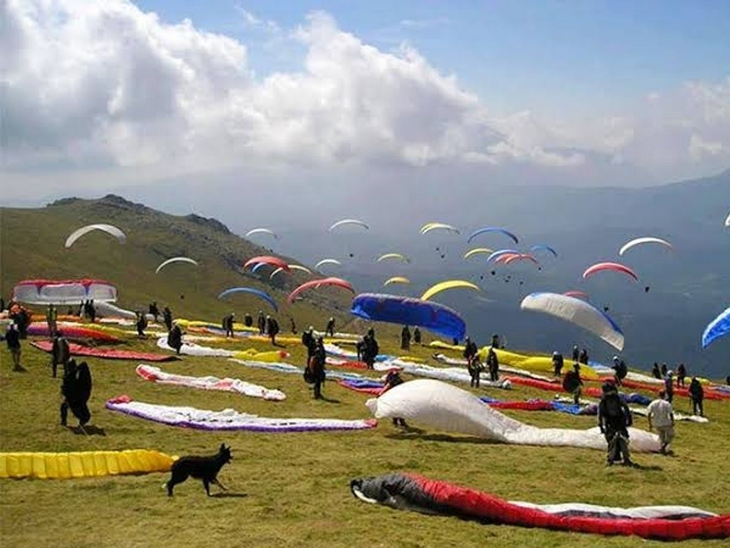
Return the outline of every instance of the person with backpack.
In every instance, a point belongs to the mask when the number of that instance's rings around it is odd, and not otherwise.
[[[603,395],[598,407],[598,422],[600,430],[604,435],[608,444],[607,465],[610,466],[615,462],[622,460],[624,466],[632,466],[629,449],[629,434],[627,429],[632,423],[632,417],[629,408],[621,398],[615,386],[607,381],[602,387]]]
[[[253,323],[253,319],[251,315],[247,312],[244,316],[244,325],[249,328],[252,327]]]
[[[676,384],[677,388],[685,386],[685,380],[687,373],[685,365],[682,362],[677,369],[677,373]]]
[[[674,388],[673,377],[673,370],[668,370],[665,377],[664,382],[664,386],[666,394],[667,402],[672,403],[673,401]]]
[[[57,366],[60,364],[63,368],[71,357],[69,343],[64,337],[61,331],[56,331],[53,339],[51,355],[52,376],[56,379],[57,373]]]
[[[580,364],[575,363],[572,371],[568,371],[564,377],[563,380],[562,386],[564,390],[572,395],[574,400],[575,405],[579,405],[582,392],[583,383],[580,376]]]
[[[169,307],[166,305],[163,309],[163,320],[168,332],[172,330],[173,324],[173,316],[171,311]]]
[[[374,369],[374,363],[379,351],[379,346],[375,336],[374,329],[370,328],[363,340],[362,355],[362,359],[366,364],[368,369]]]
[[[20,332],[17,323],[11,323],[8,327],[5,335],[6,345],[11,354],[14,367],[12,371],[21,372],[26,370],[20,364],[22,348],[21,350]]]
[[[621,386],[623,380],[626,376],[628,372],[628,369],[624,361],[617,356],[613,356],[613,361],[614,379],[617,386]]]
[[[470,375],[470,386],[473,388],[480,388],[480,376],[482,371],[484,371],[484,367],[479,358],[478,353],[475,353],[467,362],[467,369]]]
[[[704,416],[703,411],[703,407],[704,391],[702,385],[697,377],[693,377],[690,383],[688,390],[693,408],[693,414],[702,417]]]
[[[389,390],[405,382],[400,375],[400,372],[396,369],[391,369],[386,375],[383,388],[377,397],[381,396]],[[403,418],[395,417],[392,420],[394,426],[407,429],[408,425]]]
[[[467,361],[468,364],[476,354],[477,356],[478,350],[477,345],[467,336],[465,339],[465,345],[463,353],[463,356]]]
[[[413,338],[414,344],[420,345],[422,341],[422,337],[420,329],[417,327],[415,327],[413,333]]]
[[[552,364],[554,372],[554,376],[558,378],[562,377],[562,370],[564,366],[564,360],[562,354],[554,350],[552,357]]]
[[[138,335],[138,338],[143,339],[147,338],[144,332],[148,324],[147,318],[145,314],[141,311],[136,311],[136,327]]]
[[[334,337],[335,329],[335,321],[334,317],[330,317],[326,325],[325,332],[325,336]]]
[[[666,392],[663,390],[659,392],[659,398],[651,402],[647,407],[647,415],[649,431],[656,427],[661,443],[661,453],[666,454],[667,448],[674,438],[674,418],[672,404],[666,400]]]
[[[322,337],[318,337],[314,345],[313,353],[308,362],[305,372],[305,381],[314,385],[313,388],[314,399],[322,399],[321,389],[326,377],[325,365],[326,361],[326,354]]]
[[[411,334],[408,326],[403,326],[401,333],[401,347],[400,345],[401,350],[410,350]]]
[[[267,316],[267,331],[271,341],[272,345],[276,346],[276,341],[275,339],[280,330],[278,322],[276,319],[270,316]]]
[[[235,313],[231,312],[225,316],[222,321],[222,326],[225,331],[225,336],[226,338],[230,337],[234,337],[234,323]]]
[[[182,345],[183,345],[182,338],[182,331],[179,325],[175,323],[168,333],[167,344],[176,351],[176,355],[180,356]]]
[[[314,336],[314,330],[313,326],[309,326],[308,330],[304,331],[301,338],[302,345],[307,349],[307,364],[313,355],[316,343]]]
[[[491,346],[488,351],[487,360],[486,359],[487,366],[490,376],[490,381],[495,382],[499,381],[499,361],[496,353]]]

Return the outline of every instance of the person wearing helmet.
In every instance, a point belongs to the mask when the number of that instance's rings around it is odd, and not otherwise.
[[[622,460],[624,465],[631,466],[633,464],[630,458],[629,447],[629,434],[627,429],[632,423],[632,417],[629,408],[621,398],[614,384],[607,381],[602,387],[603,395],[598,407],[598,422],[601,433],[605,436],[608,445],[607,466],[611,465],[615,462]]]
[[[626,376],[628,372],[627,366],[626,366],[624,361],[617,356],[613,356],[613,363],[614,377],[617,386],[621,386],[623,380]]]
[[[307,364],[312,356],[314,352],[315,344],[316,342],[314,338],[314,330],[313,326],[309,326],[307,330],[303,332],[301,339],[302,345],[304,345],[307,350]]]
[[[334,337],[335,325],[335,321],[334,317],[330,317],[326,325],[325,334],[325,336]]]
[[[264,335],[266,330],[266,319],[264,314],[262,310],[259,310],[257,320],[257,326],[259,330],[259,335]]]
[[[554,371],[554,377],[561,377],[562,373],[562,369],[564,366],[564,360],[562,354],[554,350],[552,357],[552,364]]]
[[[276,342],[275,340],[276,336],[279,332],[280,328],[279,327],[278,321],[270,316],[267,316],[267,332],[271,340],[272,345],[276,346]]]
[[[580,374],[580,364],[575,363],[572,371],[568,371],[564,377],[562,385],[564,390],[572,395],[574,399],[574,403],[579,406],[580,402],[580,399],[582,392],[583,383]]]
[[[666,376],[664,380],[664,384],[666,395],[666,400],[671,404],[673,401],[674,388],[673,379],[673,371],[668,369]]]

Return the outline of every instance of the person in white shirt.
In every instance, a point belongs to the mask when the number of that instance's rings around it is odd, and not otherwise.
[[[666,392],[662,390],[659,394],[659,398],[651,402],[647,408],[647,415],[650,432],[654,428],[656,428],[661,444],[661,450],[662,454],[667,454],[667,448],[674,438],[674,418],[672,404],[666,398]]]

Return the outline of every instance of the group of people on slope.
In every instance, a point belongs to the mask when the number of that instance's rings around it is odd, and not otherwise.
[[[422,341],[422,336],[420,331],[418,327],[414,328],[413,332],[412,334],[408,325],[404,325],[401,331],[401,342],[400,346],[401,350],[410,350],[411,341],[418,345],[420,345]]]
[[[669,403],[673,403],[675,388],[686,387],[685,379],[688,376],[686,366],[681,362],[677,368],[676,382],[674,376],[674,371],[668,368],[666,363],[663,363],[661,367],[655,362],[653,366],[652,373],[654,377],[663,381],[664,385],[664,392]],[[692,405],[694,415],[704,416],[703,402],[704,400],[704,391],[701,381],[695,376],[693,376],[687,389]]]
[[[470,337],[466,337],[463,355],[467,362],[467,369],[470,375],[470,386],[476,388],[480,388],[480,381],[481,373],[485,370],[485,366],[481,362],[477,345]],[[490,346],[487,352],[486,363],[486,369],[489,373],[490,381],[495,382],[499,380],[499,361],[494,347]]]

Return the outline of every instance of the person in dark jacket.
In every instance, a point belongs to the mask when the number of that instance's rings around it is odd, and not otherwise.
[[[259,310],[257,320],[257,326],[259,330],[259,335],[264,335],[266,331],[266,319],[264,314],[262,310]]]
[[[501,347],[500,342],[500,338],[498,334],[493,334],[491,340],[491,347],[495,349],[500,349]]]
[[[701,383],[696,377],[692,377],[688,390],[693,407],[693,414],[702,417],[704,416],[703,411],[703,407],[704,391]]]
[[[657,379],[662,379],[662,375],[657,362],[654,362],[652,372],[653,377]]]
[[[70,349],[68,341],[66,340],[61,331],[57,331],[53,339],[51,355],[52,376],[55,378],[57,375],[57,366],[60,364],[64,368],[70,357]]]
[[[396,369],[391,369],[386,375],[383,388],[379,394],[378,398],[394,387],[404,383],[404,381],[400,375],[399,371]],[[407,424],[403,418],[395,417],[392,419],[393,425],[397,427],[408,428]]]
[[[409,330],[408,326],[403,326],[401,333],[401,347],[400,345],[401,350],[410,350],[411,334],[410,330]]]
[[[368,369],[374,369],[374,363],[379,351],[379,345],[375,337],[374,331],[371,327],[363,340],[362,359],[366,364]]]
[[[562,373],[562,370],[564,366],[564,360],[562,354],[554,350],[552,357],[552,364],[554,372],[554,377],[561,377]]]
[[[666,376],[664,380],[664,385],[666,394],[666,398],[669,403],[673,403],[674,386],[673,379],[673,371],[669,370],[666,372]]]
[[[685,365],[682,362],[677,369],[677,373],[676,384],[677,388],[685,386],[685,380],[687,373]]]
[[[314,399],[322,399],[321,389],[326,377],[325,365],[326,361],[326,355],[322,336],[318,337],[315,343],[313,353],[308,362],[307,369],[309,381],[314,384]]]
[[[663,363],[661,367],[661,376],[662,378],[666,378],[668,371],[668,367],[666,363]]]
[[[230,337],[234,337],[234,325],[235,313],[231,312],[225,316],[222,321],[222,326],[225,331],[226,338]]]
[[[613,356],[613,361],[614,379],[617,386],[621,386],[624,379],[628,373],[628,369],[624,361],[617,356]]]
[[[484,371],[484,367],[479,358],[478,353],[473,354],[471,358],[467,360],[467,369],[470,375],[470,386],[473,388],[480,388],[480,376],[482,371]]]
[[[579,405],[580,403],[580,399],[582,392],[583,383],[580,374],[580,364],[575,363],[572,371],[568,371],[564,377],[562,385],[564,390],[572,395],[574,399],[574,404]]]
[[[155,300],[149,304],[149,313],[153,318],[155,322],[158,322],[158,318],[160,314],[160,312],[157,304]]]
[[[290,327],[291,333],[296,335],[297,333],[297,329],[295,321],[293,317],[290,317]]]
[[[177,355],[180,355],[181,349],[183,344],[182,339],[182,331],[179,325],[175,323],[168,333],[167,342],[168,346],[169,346],[175,350]]]
[[[578,345],[574,345],[572,349],[572,360],[575,364],[579,362],[579,357],[580,353]]]
[[[499,381],[499,363],[497,355],[494,348],[490,347],[488,353],[486,363],[487,361],[487,368],[489,372],[490,376],[490,381],[495,382]]]
[[[253,319],[251,315],[247,312],[244,316],[244,325],[247,327],[252,327],[253,323]]]
[[[276,346],[276,341],[275,339],[280,330],[278,322],[276,319],[270,316],[267,316],[267,333],[270,338],[272,345]]]
[[[478,352],[477,345],[469,338],[471,337],[466,337],[465,341],[465,345],[463,353],[463,357],[469,362]]]
[[[17,324],[13,323],[8,326],[5,337],[7,347],[11,354],[13,363],[13,371],[21,372],[26,370],[20,364],[22,351],[21,347],[20,334]]]
[[[615,462],[622,460],[624,465],[633,465],[629,451],[629,434],[627,429],[632,423],[632,417],[629,408],[621,398],[615,386],[609,382],[603,385],[603,395],[598,407],[598,423],[601,431],[604,435],[608,444],[607,465],[611,465]]]
[[[173,324],[173,316],[171,311],[169,307],[165,306],[163,309],[163,320],[167,330],[169,331],[172,330]]]
[[[330,317],[326,325],[325,334],[325,336],[334,337],[335,329],[335,321],[334,317]]]
[[[147,318],[145,314],[140,311],[136,311],[136,327],[138,335],[138,338],[142,339],[146,338],[146,334],[144,332],[148,324]]]
[[[314,335],[314,329],[312,325],[307,330],[303,332],[301,339],[302,345],[304,345],[307,350],[307,363],[309,363],[309,358],[310,360],[315,350],[316,342]]]
[[[581,364],[587,365],[589,361],[589,356],[587,350],[588,349],[583,348],[580,352],[578,362]]]
[[[415,327],[413,333],[413,340],[415,344],[420,345],[422,341],[422,337],[420,329],[417,327]]]
[[[87,302],[87,304],[86,313],[87,317],[91,323],[94,323],[96,318],[96,307],[95,307],[93,299],[92,299]]]
[[[88,405],[92,389],[92,380],[90,371],[86,362],[83,362],[77,366],[75,360],[70,360],[66,365],[61,390],[64,399],[60,409],[61,424],[66,427],[69,408],[79,421],[79,426],[82,427],[90,421],[91,415]]]

